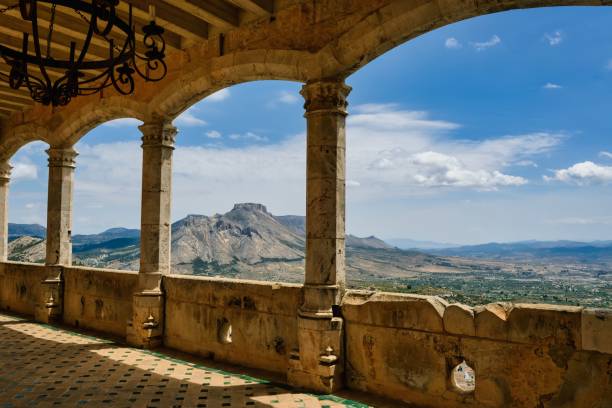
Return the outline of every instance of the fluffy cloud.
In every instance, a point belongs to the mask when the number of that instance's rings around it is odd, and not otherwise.
[[[207,122],[203,119],[199,118],[194,113],[197,112],[197,108],[191,107],[179,115],[174,121],[174,125],[177,126],[191,127],[206,126]]]
[[[11,172],[11,179],[15,181],[22,180],[34,180],[38,178],[37,166],[31,163],[25,162],[17,162],[12,164],[13,168]]]
[[[411,111],[392,104],[369,104],[354,107],[347,123],[347,185],[352,203],[370,203],[374,200],[397,200],[409,196],[427,196],[443,191],[466,190],[485,191],[522,186],[528,181],[523,177],[512,173],[511,169],[552,150],[564,139],[563,135],[539,133],[498,137],[481,140],[458,140],[450,134],[461,126],[456,123],[438,119],[423,111]],[[297,134],[279,142],[241,145],[234,147],[222,146],[177,146],[173,162],[173,220],[191,213],[211,213],[229,210],[234,202],[253,201],[266,203],[271,211],[278,214],[289,213],[304,214],[305,196],[306,139],[304,134]],[[82,141],[77,147],[80,153],[75,182],[75,230],[82,232],[95,232],[111,226],[137,227],[140,217],[141,149],[138,141],[89,145]],[[234,140],[267,141],[263,136],[249,132],[230,136]]]
[[[555,90],[562,89],[562,87],[561,85],[549,82],[543,86],[544,89],[551,90]]]
[[[101,126],[115,128],[132,127],[136,127],[142,125],[142,121],[139,120],[134,118],[120,118],[122,119],[117,119],[106,122]]]
[[[550,33],[546,33],[544,37],[551,47],[552,46],[556,46],[562,43],[564,39],[564,36],[562,32],[558,30],[551,34]]]
[[[454,187],[468,187],[484,189],[494,189],[504,186],[514,186],[526,184],[528,181],[521,177],[512,176],[504,174],[496,170],[490,171],[483,169],[470,169],[460,160],[456,157],[436,152],[429,151],[413,155],[409,160],[410,164],[414,165],[416,170],[412,176],[413,179],[417,184],[429,187],[451,186]]]
[[[457,49],[462,48],[462,44],[455,38],[454,37],[450,37],[445,40],[445,47],[449,49]]]
[[[565,169],[554,170],[554,176],[544,176],[545,181],[558,181],[582,185],[608,183],[612,181],[612,166],[602,166],[590,161],[584,161],[586,162],[577,163]]]
[[[612,159],[612,153],[605,151],[601,151],[603,152],[599,152],[599,156],[602,157],[610,159]]]
[[[213,102],[217,102],[222,101],[228,99],[231,95],[229,88],[224,88],[212,94],[205,98],[206,101]]]
[[[606,67],[606,69],[612,71],[612,59],[611,59],[607,62]]]
[[[268,138],[264,136],[259,135],[252,132],[248,132],[241,134],[233,133],[235,134],[230,134],[228,137],[233,140],[245,140],[255,142],[267,142]]]
[[[473,48],[477,51],[483,51],[489,48],[494,47],[500,44],[501,42],[501,38],[497,35],[493,35],[488,41],[480,42],[472,42],[471,44]]]
[[[285,91],[280,91],[278,95],[277,101],[286,104],[293,104],[298,103],[301,99],[299,95],[291,92]]]
[[[215,130],[211,130],[211,131],[206,132],[206,136],[209,138],[214,139],[218,139],[222,137],[221,133],[220,132]]]

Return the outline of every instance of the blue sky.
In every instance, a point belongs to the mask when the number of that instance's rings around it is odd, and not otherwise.
[[[462,243],[532,239],[612,239],[612,194],[612,142],[612,8],[566,7],[507,12],[464,21],[427,34],[394,49],[366,66],[346,80],[351,86],[347,139],[347,231],[356,234]],[[298,83],[264,81],[233,86],[196,104],[175,122],[179,130],[174,170],[173,217],[175,221],[190,213],[210,214],[228,211],[235,202],[263,202],[274,214],[303,214],[305,197],[305,123]],[[116,226],[139,227],[140,178],[140,136],[134,120],[123,120],[99,126],[80,141],[75,190],[74,233],[90,233]],[[41,142],[25,146],[13,157],[14,172],[10,198],[10,222],[45,222],[46,194],[45,147]]]

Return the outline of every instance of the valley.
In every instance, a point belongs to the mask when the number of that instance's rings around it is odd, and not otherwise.
[[[499,301],[535,302],[604,307],[612,307],[612,246],[607,241],[590,244],[566,241],[548,242],[527,241],[522,243],[443,248],[400,249],[372,236],[363,238],[347,235],[346,244],[347,286],[353,288],[437,295],[449,301],[475,305]],[[172,267],[174,273],[272,281],[302,282],[304,271],[305,219],[301,216],[274,216],[261,204],[244,203],[235,205],[230,212],[211,216],[190,215],[172,224]],[[98,234],[73,236],[73,264],[101,268],[138,270],[140,233],[137,229],[114,228]],[[25,262],[44,262],[45,251],[44,226],[11,224],[9,228],[10,241],[9,246],[10,260]]]

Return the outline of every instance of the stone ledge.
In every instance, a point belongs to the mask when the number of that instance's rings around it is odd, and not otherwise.
[[[584,309],[582,313],[581,330],[582,350],[596,351],[603,353],[612,354],[612,309]]]

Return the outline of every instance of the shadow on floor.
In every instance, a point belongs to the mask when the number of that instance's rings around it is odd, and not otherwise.
[[[242,369],[227,371],[228,367],[208,362],[202,364],[184,354],[165,350],[152,352],[128,347],[118,342],[88,335],[76,331],[40,324],[3,312],[0,319],[0,407],[45,407],[86,406],[131,407],[299,407],[366,407],[366,404],[334,396],[320,396],[299,392],[282,385],[245,374]]]

